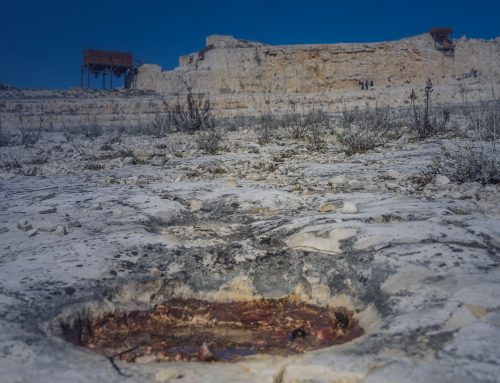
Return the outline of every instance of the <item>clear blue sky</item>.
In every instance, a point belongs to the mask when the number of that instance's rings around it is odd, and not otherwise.
[[[183,0],[123,0],[119,1],[109,0],[0,0],[0,81],[15,86],[33,88],[65,88],[79,85],[79,72],[82,50],[89,48],[130,51],[139,59],[148,63],[156,63],[170,69],[177,65],[179,55],[196,51],[204,47],[205,36],[212,34],[230,34],[244,39],[257,40],[272,44],[356,42],[367,42],[397,39],[425,32],[432,26],[452,26],[455,38],[462,35],[487,39],[500,36],[500,0],[433,0],[372,1],[354,0],[331,1],[323,0]]]

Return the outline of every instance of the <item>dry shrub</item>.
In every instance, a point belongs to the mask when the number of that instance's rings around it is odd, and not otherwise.
[[[26,128],[22,123],[19,129],[19,130],[21,137],[21,144],[25,146],[26,147],[32,147],[36,145],[36,144],[39,140],[41,136],[41,125],[37,128]]]
[[[341,131],[336,134],[339,141],[343,146],[347,155],[351,155],[357,153],[362,153],[375,148],[383,143],[384,136],[391,126],[390,113],[390,109],[386,107],[379,107],[371,108],[367,105],[365,109],[356,108],[349,111],[345,110],[342,115],[340,122]]]
[[[463,147],[456,147],[451,150],[443,149],[441,155],[433,159],[432,164],[426,167],[423,171],[412,178],[412,181],[418,185],[423,186],[433,181],[437,175],[444,175],[454,182],[460,183],[471,182],[478,182],[484,185],[489,184],[496,184],[500,183],[500,159],[497,152],[493,146],[482,143],[476,144],[468,143]]]
[[[496,100],[495,101],[485,102],[480,102],[477,107],[473,107],[467,104],[464,106],[463,113],[469,123],[469,127],[473,132],[474,138],[481,140],[490,141],[495,145],[496,140],[499,138],[500,128],[500,101]]]
[[[203,95],[194,95],[189,88],[185,102],[181,103],[179,99],[178,99],[176,104],[172,106],[167,104],[167,107],[169,111],[169,125],[175,130],[189,133],[193,133],[209,127],[212,116],[212,108],[208,99]]]
[[[431,96],[433,92],[433,87],[431,79],[428,77],[424,91],[424,102],[423,106],[419,106],[416,104],[417,96],[413,88],[410,95],[410,99],[413,112],[413,127],[420,139],[427,139],[445,131],[449,122],[451,113],[451,109],[443,108],[436,110],[432,107],[432,101]]]
[[[199,132],[196,138],[196,142],[199,149],[209,154],[215,154],[219,152],[223,148],[223,144],[225,133],[223,129],[215,126],[215,122],[210,122],[210,125],[204,130]]]
[[[0,147],[10,146],[11,144],[11,136],[8,132],[4,131],[1,120],[0,121]]]

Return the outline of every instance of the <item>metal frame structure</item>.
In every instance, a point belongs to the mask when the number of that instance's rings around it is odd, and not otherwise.
[[[109,89],[113,89],[113,76],[120,77],[125,74],[125,87],[135,89],[135,79],[136,69],[133,64],[132,54],[128,52],[120,52],[100,50],[89,49],[84,51],[83,52],[83,57],[80,74],[81,76],[80,82],[83,89],[84,85],[84,74],[87,73],[87,88],[90,88],[90,74],[93,74],[97,78],[100,74],[102,77],[102,89],[106,89],[106,75],[109,75]]]
[[[453,42],[453,38],[452,36],[453,32],[452,28],[446,27],[438,27],[436,28],[432,28],[429,32],[433,39],[435,43],[435,48],[442,51],[446,53],[453,53],[455,46]]]

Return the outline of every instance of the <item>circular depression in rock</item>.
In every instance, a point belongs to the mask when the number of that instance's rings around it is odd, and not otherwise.
[[[351,311],[344,308],[334,309],[312,305],[290,298],[262,299],[253,301],[222,303],[191,299],[173,299],[146,311],[116,311],[99,316],[80,319],[71,327],[63,326],[63,335],[68,341],[108,356],[130,362],[142,361],[235,361],[246,355],[259,354],[290,355],[318,349],[344,343],[362,335],[363,331]]]

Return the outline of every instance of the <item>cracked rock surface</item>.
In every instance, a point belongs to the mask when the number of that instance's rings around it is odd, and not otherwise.
[[[9,147],[0,149],[0,365],[1,382],[143,382],[147,381],[224,382],[497,382],[500,375],[500,204],[499,187],[438,181],[419,189],[409,178],[423,169],[440,149],[435,142],[388,144],[372,152],[346,157],[332,141],[323,151],[312,151],[295,142],[257,146],[251,132],[231,132],[226,151],[218,155],[205,155],[197,150],[190,137],[177,133],[161,139],[124,136],[104,151],[100,149],[110,137],[70,144],[60,134],[47,132],[35,148]],[[106,312],[115,308],[144,309],[174,296],[224,301],[280,297],[292,294],[319,305],[345,306],[355,311],[366,335],[349,343],[289,357],[262,355],[247,357],[235,363],[129,363],[114,361],[62,340],[58,324],[83,314]]]

